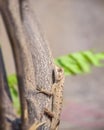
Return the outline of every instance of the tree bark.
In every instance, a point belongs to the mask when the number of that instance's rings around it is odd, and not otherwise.
[[[36,87],[41,89],[41,88],[46,90],[50,92],[52,88],[51,88],[53,83],[52,78],[52,72],[54,68],[53,60],[50,49],[49,48],[46,39],[44,37],[42,31],[41,33],[39,22],[37,20],[36,16],[33,11],[28,0],[24,0],[23,2],[22,0],[21,9],[22,19],[26,34],[27,38],[28,36],[29,44],[32,56],[34,68],[35,68],[35,75]],[[52,100],[51,98],[46,96],[46,95],[39,93],[41,94],[33,95],[33,99],[36,99],[38,106],[39,111],[39,115],[41,115],[41,113],[44,113],[44,108],[48,108],[51,112]],[[50,125],[50,119],[46,115],[42,115],[43,117],[41,118],[39,117],[41,121],[47,121],[47,125],[43,126],[43,128],[44,130],[48,130]],[[30,113],[30,118],[32,118],[32,116]]]
[[[0,0],[0,9],[5,25],[10,41],[14,56],[16,67],[19,86],[20,98],[22,114],[21,117],[21,129],[23,130],[29,129],[32,125],[38,121],[38,122],[42,122],[46,121],[45,125],[41,126],[39,130],[49,130],[51,122],[50,117],[47,116],[44,112],[44,108],[48,108],[51,112],[52,108],[52,97],[50,97],[42,93],[39,93],[37,89],[44,89],[50,92],[52,88],[51,89],[53,82],[53,72],[55,68],[54,67],[53,58],[50,50],[46,40],[43,35],[43,32],[41,32],[40,26],[37,19],[35,14],[33,11],[29,2],[29,0]]]

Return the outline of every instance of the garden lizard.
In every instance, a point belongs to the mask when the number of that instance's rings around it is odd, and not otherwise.
[[[54,81],[52,87],[52,91],[50,92],[45,91],[47,90],[41,89],[39,90],[38,88],[38,90],[43,93],[49,96],[52,96],[52,111],[51,111],[46,108],[45,108],[44,112],[52,118],[51,127],[50,125],[50,130],[57,130],[58,128],[58,127],[60,120],[60,115],[62,107],[63,101],[63,91],[64,77],[64,73],[63,69],[56,66],[55,67],[55,72],[53,74]]]

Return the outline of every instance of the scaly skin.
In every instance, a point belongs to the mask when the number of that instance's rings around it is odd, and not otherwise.
[[[64,78],[64,74],[63,69],[56,67],[56,80],[52,87],[54,88],[52,88],[53,90],[53,98],[52,111],[54,114],[54,118],[53,116],[51,125],[50,130],[54,130],[58,129],[58,126],[60,122],[60,116],[62,108],[63,100],[63,88]]]
[[[44,109],[45,113],[49,115],[52,119],[51,126],[50,125],[50,130],[58,130],[58,126],[60,121],[60,116],[62,108],[63,100],[63,91],[64,77],[64,73],[63,69],[59,68],[60,67],[55,66],[56,71],[55,74],[55,84],[54,82],[52,86],[52,90],[51,92],[47,92],[47,90],[42,89],[38,89],[38,91],[45,94],[49,96],[53,96],[52,101],[52,111],[50,111],[46,108],[45,107],[45,111]]]

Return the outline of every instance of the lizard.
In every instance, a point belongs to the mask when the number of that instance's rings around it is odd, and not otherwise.
[[[51,92],[47,92],[47,91],[43,89],[39,89],[38,87],[38,89],[40,92],[45,94],[49,96],[52,96],[52,111],[50,111],[46,108],[45,107],[44,112],[52,118],[51,127],[50,125],[50,130],[58,130],[58,126],[60,122],[60,115],[62,107],[63,101],[63,91],[64,77],[64,73],[63,69],[58,67],[55,65],[55,71],[54,69],[55,73],[54,71],[53,76],[54,80],[53,78],[53,83]]]

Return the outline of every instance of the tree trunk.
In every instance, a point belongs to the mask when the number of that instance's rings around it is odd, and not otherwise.
[[[44,89],[48,91],[49,92],[51,92],[53,81],[54,83],[53,71],[55,71],[53,60],[50,49],[49,48],[46,40],[43,35],[43,34],[40,29],[40,26],[38,22],[35,14],[32,9],[30,5],[29,0],[0,0],[0,9],[2,17],[4,21],[8,36],[9,37],[14,56],[17,73],[19,90],[20,94],[21,110],[22,111],[21,118],[21,127],[15,128],[12,129],[16,130],[20,130],[20,129],[24,130],[28,129],[33,130],[35,130],[35,127],[31,127],[37,122],[41,123],[42,122],[47,122],[38,129],[43,130],[49,130],[50,128],[51,120],[49,116],[48,116],[44,113],[44,109],[47,108],[51,111],[52,109],[52,97],[51,97],[39,92],[38,89]],[[4,116],[0,115],[0,118]],[[17,118],[16,116],[15,121]]]

